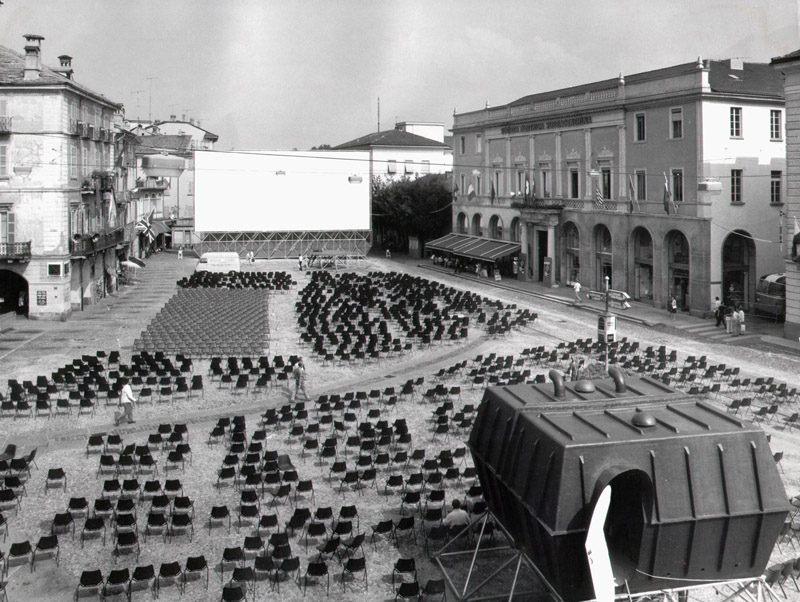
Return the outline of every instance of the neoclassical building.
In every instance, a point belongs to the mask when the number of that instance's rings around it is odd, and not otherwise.
[[[529,96],[502,106],[454,115],[454,178],[458,191],[453,210],[455,233],[520,242],[520,277],[564,286],[579,279],[585,288],[602,289],[606,275],[613,289],[626,291],[635,299],[662,308],[674,293],[682,309],[701,315],[708,313],[712,298],[730,296],[748,309],[754,308],[756,283],[762,275],[783,270],[781,244],[785,190],[785,145],[783,76],[769,65],[736,61],[698,61]]]

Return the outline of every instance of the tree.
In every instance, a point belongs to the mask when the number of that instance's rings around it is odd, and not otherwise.
[[[408,236],[417,236],[421,243],[438,237],[450,231],[452,222],[452,194],[447,177],[443,174],[431,174],[414,179],[405,178],[394,181],[388,181],[381,178],[374,178],[372,184],[372,200],[373,230],[385,246],[395,246],[406,247]]]
[[[331,150],[331,145],[327,144],[321,144],[323,145],[316,146],[312,146],[310,150]]]

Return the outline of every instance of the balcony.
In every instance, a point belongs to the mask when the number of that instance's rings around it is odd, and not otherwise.
[[[73,256],[88,255],[113,247],[120,243],[124,242],[124,228],[121,227],[93,233],[75,234],[70,241],[70,252]]]
[[[595,199],[587,199],[541,198],[537,198],[514,202],[512,203],[512,207],[519,209],[548,210],[573,210],[586,211],[597,210],[599,207]],[[619,201],[606,199],[603,203],[603,208],[605,211],[618,212],[627,212],[629,202],[624,200]]]
[[[12,243],[0,243],[0,261],[12,262],[17,261],[29,261],[31,257],[31,241],[26,242]]]
[[[4,116],[0,116],[0,134],[7,134],[11,133],[12,125],[12,117]]]

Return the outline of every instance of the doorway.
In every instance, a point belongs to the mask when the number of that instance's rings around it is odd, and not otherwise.
[[[639,561],[645,526],[650,523],[652,503],[652,485],[647,475],[640,470],[630,470],[615,477],[609,484],[611,488],[611,499],[604,527],[605,536],[615,580],[619,585],[625,580],[630,580],[635,576]]]
[[[548,250],[548,232],[545,230],[537,230],[537,280],[541,283],[544,279],[544,265]]]

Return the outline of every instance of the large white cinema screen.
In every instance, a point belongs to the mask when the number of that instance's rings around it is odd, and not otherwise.
[[[228,152],[210,151],[195,151],[195,230],[199,232],[248,232],[370,230],[370,198],[369,153],[361,151],[302,152],[298,151]]]

